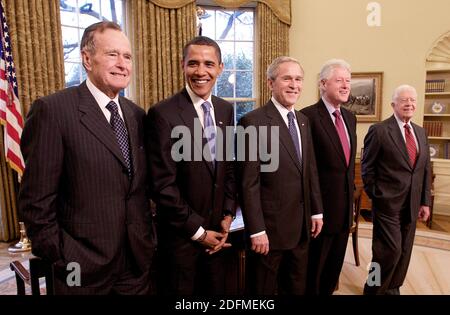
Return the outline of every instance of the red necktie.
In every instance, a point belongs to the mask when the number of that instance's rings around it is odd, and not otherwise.
[[[413,167],[414,168],[417,156],[417,149],[416,144],[409,125],[405,123],[404,127],[405,129],[405,133],[406,145],[410,161],[411,167]]]
[[[347,165],[348,166],[349,165],[350,157],[350,146],[341,117],[341,114],[339,110],[332,112],[336,119],[335,120],[335,126],[340,139],[341,144],[343,149]]]

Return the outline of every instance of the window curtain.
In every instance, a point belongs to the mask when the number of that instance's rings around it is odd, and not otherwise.
[[[259,84],[258,99],[258,104],[264,104],[271,98],[271,93],[268,87],[267,82],[266,69],[276,57],[289,54],[289,38],[290,16],[290,1],[280,1],[285,2],[286,8],[285,15],[283,21],[274,9],[274,6],[269,4],[269,1],[260,1],[257,3],[256,16],[256,39],[258,55],[257,56],[257,79]],[[285,20],[288,15],[289,20]]]
[[[185,85],[181,66],[182,50],[184,45],[196,35],[196,6],[194,0],[134,0],[127,2],[127,13],[128,29],[134,51],[133,64],[134,69],[133,82],[131,89],[131,98],[145,110],[147,111],[150,106],[166,98],[180,90]]]
[[[61,89],[64,87],[64,66],[59,5],[59,0],[9,0],[4,2],[8,26],[10,33],[13,56],[18,84],[19,97],[22,108],[22,112],[25,117],[33,100]],[[17,178],[5,161],[3,128],[0,129],[0,241],[9,241],[15,239],[19,236],[19,230],[17,212]]]

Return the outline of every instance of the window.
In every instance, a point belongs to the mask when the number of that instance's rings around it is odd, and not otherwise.
[[[236,10],[232,10],[210,7],[204,7],[205,11],[199,18],[200,19],[202,35],[215,39],[221,48],[222,54],[222,60],[224,64],[224,72],[219,76],[214,89],[213,94],[223,98],[230,102],[234,105],[235,113],[235,124],[246,113],[250,111],[254,108],[256,100],[255,96],[254,75],[255,66],[254,57],[254,18],[255,12],[253,8],[243,8]]]
[[[78,85],[86,79],[86,73],[81,63],[80,48],[80,42],[85,28],[94,23],[104,20],[108,20],[116,22],[123,27],[124,17],[124,0],[60,0],[60,5],[63,46],[64,52],[65,82],[67,87]]]

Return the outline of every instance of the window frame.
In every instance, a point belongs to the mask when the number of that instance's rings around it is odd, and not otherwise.
[[[224,11],[248,11],[253,13],[253,29],[252,40],[226,39],[216,39],[216,32],[217,22],[214,23],[214,40],[220,45],[223,43],[252,43],[253,47],[252,62],[252,97],[236,97],[236,81],[233,85],[233,97],[227,97],[217,96],[219,97],[229,102],[233,105],[234,117],[234,125],[236,126],[238,122],[237,119],[237,103],[246,102],[251,102],[254,104],[252,109],[257,108],[257,85],[256,79],[257,73],[256,50],[256,6],[252,5],[235,8],[225,8],[209,4],[201,5],[201,1],[197,1],[197,5],[205,10]],[[233,69],[224,69],[221,75],[226,71],[232,71],[233,73],[244,72],[251,72],[248,70],[237,69],[234,63]],[[217,95],[217,80],[212,91]],[[234,45],[233,57],[236,61],[236,46]],[[234,22],[233,28],[237,27]]]
[[[77,9],[74,13],[76,16],[76,26],[70,25],[64,23],[60,12],[61,22],[62,39],[63,50],[64,48],[64,28],[68,28],[77,31],[77,44],[79,49],[80,46],[82,35],[86,27],[80,27],[80,6],[84,5],[79,3],[87,0],[75,0],[77,4],[75,8]],[[79,65],[81,70],[78,72],[79,78],[79,82],[84,82],[86,74],[82,62],[81,53],[80,51],[79,61],[68,61],[64,60],[64,84],[67,88],[66,73],[66,65]],[[126,5],[125,0],[115,0],[116,5],[120,3],[122,12],[121,23],[121,28],[125,34],[127,29],[126,10]],[[103,17],[102,8],[104,5],[101,0],[91,0],[91,2],[96,1],[99,5],[99,12],[100,17]],[[128,87],[123,91],[126,96],[128,93]],[[63,53],[63,59],[64,57],[64,51]]]

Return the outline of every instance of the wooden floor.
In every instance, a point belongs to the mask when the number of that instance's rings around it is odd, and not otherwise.
[[[436,232],[421,228],[416,231],[415,245],[413,249],[411,261],[405,283],[401,288],[401,294],[408,295],[446,295],[450,294],[450,273],[448,269],[450,262],[450,236],[448,233]],[[360,254],[360,265],[356,267],[350,238],[347,248],[344,264],[341,275],[339,285],[339,290],[334,294],[351,295],[358,295],[362,294],[364,284],[367,277],[367,269],[371,261],[371,243],[372,225],[369,223],[361,223],[360,228],[359,246]]]
[[[412,257],[405,284],[401,289],[401,293],[407,295],[450,295],[450,274],[448,270],[450,263],[450,217],[435,216],[432,230],[422,224],[418,225]],[[360,225],[359,247],[361,265],[356,267],[350,237],[339,285],[339,290],[334,293],[340,295],[360,295],[367,276],[366,268],[369,264],[371,259],[371,243],[372,225],[369,221],[362,218]],[[9,244],[0,242],[0,295],[12,295],[16,294],[14,275],[9,269],[9,263],[14,260],[22,261],[26,266],[29,254],[10,254],[7,249]]]

